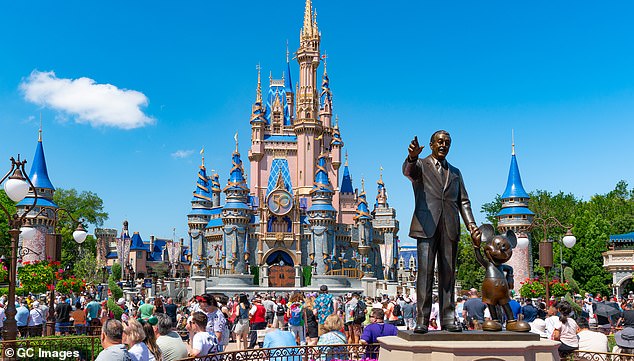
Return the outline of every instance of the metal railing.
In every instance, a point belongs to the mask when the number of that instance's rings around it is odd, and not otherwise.
[[[337,269],[326,271],[326,275],[339,276],[344,276],[350,278],[355,278],[359,279],[363,278],[364,274],[364,272],[356,268],[345,268],[341,269]]]
[[[634,361],[634,354],[612,353],[593,352],[587,351],[575,351],[563,360],[570,361]]]
[[[94,361],[99,353],[102,349],[100,338],[92,336],[85,336],[75,337],[65,336],[63,337],[40,337],[19,339],[14,341],[2,341],[0,344],[0,354],[3,360],[8,359],[60,360]]]
[[[379,345],[342,344],[336,345],[300,346],[290,347],[268,348],[252,349],[236,351],[230,351],[203,356],[184,359],[180,361],[289,361],[318,361],[351,360],[355,361],[364,360],[378,360]]]

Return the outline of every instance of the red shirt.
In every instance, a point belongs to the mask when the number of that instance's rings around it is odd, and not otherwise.
[[[266,310],[263,305],[259,304],[255,304],[256,310],[253,314],[253,315],[250,321],[251,324],[258,323],[266,322],[265,318]]]

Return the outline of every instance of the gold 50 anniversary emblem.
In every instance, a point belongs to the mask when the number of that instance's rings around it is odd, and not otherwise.
[[[287,214],[291,210],[293,206],[293,201],[292,196],[285,190],[279,189],[270,193],[267,200],[267,205],[270,211],[274,214],[279,216]]]

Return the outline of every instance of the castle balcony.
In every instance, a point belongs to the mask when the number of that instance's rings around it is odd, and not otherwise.
[[[634,270],[634,246],[630,246],[625,248],[609,250],[609,251],[602,253],[603,259],[603,265],[605,269],[611,272],[622,271],[630,271]]]
[[[271,248],[278,242],[283,242],[284,246],[288,247],[290,248],[292,244],[295,240],[295,235],[291,232],[268,232],[260,239],[265,241]]]

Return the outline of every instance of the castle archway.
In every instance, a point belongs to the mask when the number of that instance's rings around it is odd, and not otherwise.
[[[269,280],[269,287],[294,287],[295,283],[295,272],[294,265],[295,263],[292,255],[285,250],[281,249],[271,250],[265,257],[265,262],[269,268],[268,272]]]

